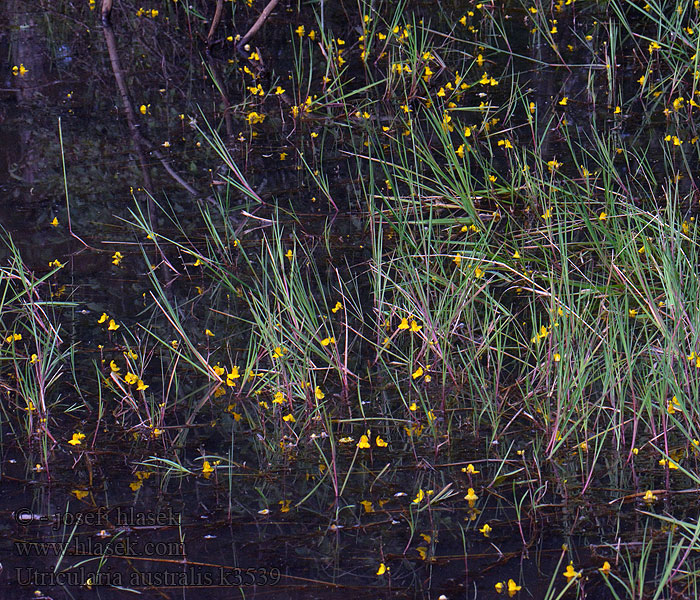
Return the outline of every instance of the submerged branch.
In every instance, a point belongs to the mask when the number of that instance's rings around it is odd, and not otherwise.
[[[271,0],[264,9],[256,21],[248,31],[241,39],[238,44],[239,49],[249,41],[249,39],[253,37],[262,26],[276,6],[280,0]]]

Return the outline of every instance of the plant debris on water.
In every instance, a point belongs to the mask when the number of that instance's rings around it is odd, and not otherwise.
[[[700,575],[700,278],[699,213],[700,3],[620,0],[505,1],[501,2],[183,0],[38,2],[6,0],[0,8],[3,83],[0,90],[0,225],[0,431],[3,528],[1,598],[249,597],[341,598],[349,592],[374,597],[457,598],[698,598]]]

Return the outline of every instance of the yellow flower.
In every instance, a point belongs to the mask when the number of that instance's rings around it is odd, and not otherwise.
[[[468,501],[471,507],[478,499],[478,497],[475,493],[474,489],[470,487],[469,489],[468,487],[468,492],[464,499]]]
[[[643,498],[644,502],[652,503],[656,501],[656,497],[651,490],[647,490],[644,495]]]
[[[379,447],[387,447],[388,445],[389,444],[380,437],[378,435],[375,439],[376,445]]]
[[[328,337],[321,340],[321,345],[325,347],[331,344],[335,344],[336,342],[335,338],[333,337]]]
[[[290,260],[292,260],[293,256],[293,253],[291,249],[289,249],[284,256]]]
[[[283,419],[286,422],[292,423],[296,422],[296,421],[293,415],[291,413],[284,416]]]
[[[412,503],[417,504],[421,502],[424,499],[425,495],[424,491],[420,488],[417,494],[417,495],[412,502]]]
[[[266,115],[262,114],[252,111],[246,117],[246,121],[250,124],[256,124],[261,123],[266,119]]]
[[[22,339],[22,335],[17,333],[14,333],[5,338],[6,343],[12,343],[15,341],[19,341]]]
[[[59,224],[57,217],[53,217],[55,218],[49,223],[54,227],[57,227]]]
[[[214,333],[209,330],[210,329],[205,329],[205,335],[210,337],[214,337]]]
[[[326,397],[324,393],[319,386],[316,386],[314,394],[317,400],[321,400]]]
[[[150,385],[146,385],[141,379],[138,379],[137,384],[137,389],[138,391],[142,391],[146,390],[149,386]]]
[[[112,262],[115,266],[119,265],[123,258],[123,254],[119,251],[116,251],[112,257]]]
[[[333,309],[330,310],[335,314],[336,313],[343,308],[343,306],[341,302],[337,302]]]
[[[510,597],[514,596],[517,592],[521,590],[521,586],[517,585],[513,579],[509,579],[507,584],[508,592],[509,597]]]
[[[611,567],[610,563],[606,560],[603,565],[599,570],[599,571],[605,575],[607,575],[610,573]]]
[[[479,530],[485,537],[489,537],[492,530],[492,528],[487,524],[486,524],[481,528]]]
[[[604,212],[601,212],[598,218],[601,221],[605,221],[607,218],[607,213],[603,211]]]
[[[212,466],[209,461],[206,460],[203,462],[202,473],[205,478],[209,478],[209,477],[215,470]]]
[[[568,102],[568,97],[564,96],[559,102],[559,105],[563,106],[567,106]]]
[[[458,265],[461,263],[462,258],[460,253],[459,253],[453,258],[453,262]]]
[[[148,111],[148,106],[149,108],[150,104],[148,105],[142,104],[139,109],[139,110],[142,115],[146,115]]]
[[[127,384],[131,385],[134,384],[138,381],[138,377],[134,374],[130,372],[126,372],[128,373],[124,376],[124,380]]]
[[[13,66],[12,69],[13,76],[23,76],[29,71],[24,67],[23,63],[18,66]]]
[[[109,316],[105,313],[103,312],[101,316],[98,320],[98,323],[101,324],[108,320],[109,318]]]
[[[404,425],[404,429],[409,436],[411,437],[415,436],[418,437],[422,434],[423,428],[423,426],[422,426],[414,424],[409,427],[405,426]]]
[[[75,445],[79,445],[81,444],[81,440],[85,439],[85,434],[81,433],[75,433],[72,435],[72,439],[68,441],[68,443],[75,446]]]
[[[295,29],[295,33],[300,37],[304,37],[303,36],[305,33],[305,29],[304,25],[300,25]]]
[[[408,319],[403,317],[398,327],[399,330],[402,330],[409,329]]]
[[[110,363],[110,368],[112,372],[116,373],[120,371],[120,368],[119,368],[114,360],[113,359]]]
[[[114,319],[110,319],[108,327],[108,330],[113,331],[115,331],[119,329],[120,325],[116,324],[116,323]]]
[[[71,492],[72,493],[76,496],[76,498],[80,500],[87,496],[89,492],[84,490],[80,490],[76,489]]]
[[[358,448],[365,449],[370,448],[369,440],[368,439],[367,435],[362,435],[357,445]]]
[[[581,572],[577,572],[574,570],[573,563],[569,563],[569,564],[566,568],[565,573],[564,571],[563,576],[567,578],[567,581],[571,580],[572,578],[576,578],[581,577]]]
[[[415,320],[412,320],[410,326],[410,330],[413,332],[418,332],[423,327],[419,325],[418,324]]]
[[[499,583],[496,583],[494,587],[495,587],[497,593],[500,594],[504,591],[505,585],[505,583],[501,582],[497,582]]]
[[[366,513],[375,513],[372,502],[368,500],[364,500],[360,502],[363,506]]]
[[[383,575],[387,570],[387,569],[384,563],[380,563],[379,567],[376,573],[376,575]]]
[[[476,470],[474,466],[471,463],[467,465],[467,467],[462,469],[463,472],[470,474],[477,474],[481,472],[477,470]]]
[[[419,366],[417,370],[412,373],[412,378],[415,379],[416,379],[423,375],[424,371],[422,367]]]
[[[275,348],[273,352],[273,358],[281,358],[287,352],[286,348],[280,347],[275,347]]]
[[[550,332],[549,330],[546,326],[542,325],[539,332],[530,340],[534,343],[538,342],[542,339],[546,338],[549,334]]]

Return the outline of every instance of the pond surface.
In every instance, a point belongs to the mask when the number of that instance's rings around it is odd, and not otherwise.
[[[96,2],[5,0],[0,7],[0,165],[1,283],[0,598],[347,598],[347,593],[380,598],[697,598],[698,502],[698,344],[700,295],[689,274],[696,274],[697,148],[692,109],[696,80],[684,54],[697,44],[696,10],[663,19],[665,4],[642,10],[631,2],[483,3],[433,2],[271,2],[272,11],[243,48],[238,43],[266,8],[262,1],[116,1],[107,26]]]

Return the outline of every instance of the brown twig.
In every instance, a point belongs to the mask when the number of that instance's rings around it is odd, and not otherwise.
[[[110,21],[113,0],[102,0],[101,15],[102,24],[105,26],[109,25]]]
[[[122,102],[128,126],[132,137],[132,141],[140,163],[146,189],[152,193],[153,187],[147,163],[146,151],[151,152],[161,163],[170,176],[191,195],[196,196],[197,192],[194,188],[185,182],[174,170],[168,161],[140,131],[137,123],[135,111],[129,94],[125,76],[120,63],[115,36],[112,28],[109,24],[103,27],[103,31],[114,76]]]
[[[210,45],[211,41],[220,22],[223,12],[223,4],[224,0],[217,0],[216,10],[213,18],[211,24],[207,37],[207,45]]]
[[[278,4],[279,0],[270,0],[254,24],[242,38],[238,43],[238,48],[240,48],[247,43],[248,40],[260,29],[275,7]]]

